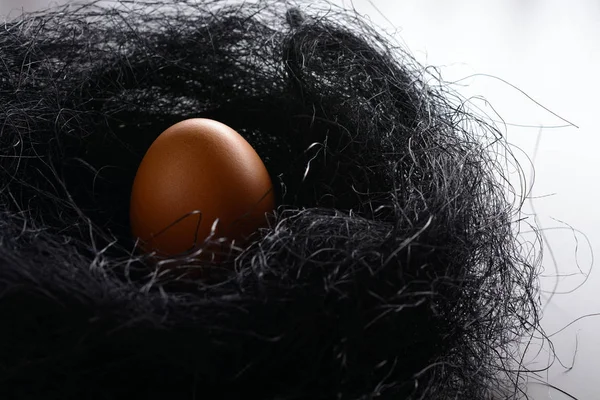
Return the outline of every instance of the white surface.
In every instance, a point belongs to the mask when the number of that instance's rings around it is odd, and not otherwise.
[[[0,17],[10,16],[14,16],[18,15],[23,11],[27,12],[34,11],[47,7],[49,5],[54,5],[61,4],[69,2],[65,0],[54,1],[46,0],[0,0]]]
[[[552,334],[581,316],[600,312],[600,274],[594,271],[584,285],[572,293],[566,293],[583,283],[591,269],[592,253],[600,255],[600,214],[598,210],[600,166],[600,131],[596,120],[600,115],[597,97],[600,89],[600,2],[593,0],[564,1],[558,0],[462,0],[458,1],[432,0],[394,1],[382,0],[364,1],[356,0],[353,7],[370,15],[373,21],[384,27],[397,27],[396,34],[422,63],[441,67],[444,78],[450,82],[476,73],[493,75],[508,81],[551,110],[579,127],[540,129],[541,126],[565,125],[563,121],[537,105],[518,91],[493,78],[479,77],[467,80],[471,86],[459,89],[465,96],[484,95],[507,123],[535,126],[531,128],[507,127],[507,136],[510,142],[520,147],[532,157],[539,138],[535,160],[536,171],[533,197],[553,195],[534,199],[533,203],[542,227],[563,229],[545,231],[547,246],[555,256],[556,265],[548,248],[544,253],[543,300],[546,308],[542,324],[547,334]],[[548,372],[540,373],[540,378],[580,399],[600,399],[600,315],[577,321],[552,338],[556,354],[567,368],[556,360]],[[536,384],[531,376],[528,392],[532,399],[571,399],[546,385]],[[539,345],[528,357],[534,359],[529,368],[544,368],[550,361],[547,344],[538,356]],[[563,221],[587,235],[591,248],[581,234],[571,232],[566,225],[555,220]]]
[[[493,78],[477,77],[464,82],[470,86],[459,89],[464,96],[481,95],[487,98],[507,123],[535,126],[531,128],[507,127],[508,140],[532,156],[538,139],[534,196],[547,196],[533,200],[541,225],[546,228],[559,227],[564,229],[546,231],[547,244],[556,256],[556,266],[549,251],[545,250],[543,287],[546,307],[543,325],[548,334],[558,331],[577,318],[592,313],[600,313],[600,273],[593,272],[586,283],[574,293],[549,296],[548,291],[568,292],[582,283],[586,278],[578,271],[589,272],[592,259],[590,249],[582,235],[571,232],[553,218],[567,223],[586,234],[595,254],[600,254],[600,214],[598,210],[600,166],[600,130],[596,121],[600,116],[600,6],[599,0],[454,0],[371,0],[355,0],[353,6],[361,13],[368,14],[375,23],[390,30],[395,27],[396,35],[423,64],[441,67],[443,77],[450,82],[476,73],[493,75],[508,81],[560,116],[576,124],[578,128],[539,128],[543,126],[565,125],[563,121],[537,105],[517,90]],[[580,319],[552,338],[557,354],[569,370],[556,361],[549,371],[540,374],[540,378],[568,392],[577,399],[600,399],[600,316]],[[0,16],[11,10],[34,10],[49,3],[43,0],[0,0]],[[530,378],[529,395],[536,400],[548,399],[561,400],[570,398]],[[533,361],[529,368],[546,367],[550,361],[546,347]]]

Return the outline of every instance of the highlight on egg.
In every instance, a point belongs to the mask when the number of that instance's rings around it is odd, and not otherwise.
[[[211,119],[195,118],[177,123],[160,134],[147,151],[140,164],[133,183],[130,206],[130,222],[133,235],[138,239],[143,250],[164,257],[176,256],[200,248],[208,238],[225,238],[229,243],[244,244],[260,228],[268,225],[268,215],[275,209],[275,199],[271,178],[262,160],[249,143],[238,133],[227,125]]]

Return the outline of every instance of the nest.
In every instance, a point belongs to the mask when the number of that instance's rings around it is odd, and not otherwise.
[[[173,2],[127,2],[67,7],[26,15],[5,24],[0,31],[0,313],[3,326],[0,344],[0,390],[6,399],[191,399],[198,398],[284,400],[453,399],[519,398],[522,394],[521,362],[516,344],[538,326],[536,254],[526,253],[515,226],[520,217],[520,202],[512,199],[504,165],[513,160],[498,128],[472,113],[436,77],[415,62],[410,55],[351,11],[286,1],[181,1]],[[210,281],[187,273],[203,263],[192,257],[171,260],[178,266],[161,269],[137,249],[129,227],[129,197],[137,166],[152,141],[170,125],[193,116],[216,119],[236,129],[260,154],[275,184],[278,206],[272,225],[260,231],[251,246],[237,250],[233,264],[219,269]]]

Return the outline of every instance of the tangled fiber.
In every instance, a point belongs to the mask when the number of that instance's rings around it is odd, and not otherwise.
[[[0,30],[0,321],[0,389],[3,399],[340,399],[482,399],[523,397],[518,342],[537,328],[537,255],[526,252],[515,225],[520,217],[520,204],[505,176],[506,166],[513,160],[498,128],[473,113],[434,76],[355,13],[323,4],[277,2],[181,1],[124,2],[65,7],[22,16],[5,24]],[[170,125],[190,117],[215,118],[244,135],[263,159],[276,187],[278,206],[272,225],[258,233],[251,247],[236,250],[235,261],[208,279],[185,273],[204,263],[192,257],[171,260],[176,266],[161,269],[137,250],[128,225],[129,195],[137,166],[152,141]]]

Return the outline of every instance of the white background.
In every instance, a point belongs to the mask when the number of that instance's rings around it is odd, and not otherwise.
[[[600,183],[596,182],[600,175],[600,130],[598,126],[600,117],[600,1],[596,0],[371,0],[337,0],[338,4],[352,6],[395,35],[422,64],[440,67],[444,78],[451,82],[477,74],[488,74],[509,82],[550,110],[578,127],[551,128],[566,123],[529,99],[518,90],[494,78],[479,76],[462,81],[463,87],[454,87],[465,96],[484,96],[506,123],[532,126],[526,128],[506,125],[508,141],[522,149],[521,159],[526,163],[526,155],[534,159],[535,181],[532,203],[547,239],[543,263],[542,294],[545,310],[542,322],[547,334],[552,334],[581,316],[600,312],[600,273],[591,270],[592,254],[600,255]],[[540,379],[551,383],[579,399],[600,399],[600,315],[579,320],[552,337],[556,353],[566,368],[556,360],[550,370],[539,375]],[[48,4],[47,0],[0,0],[0,16],[12,10],[35,10]],[[534,383],[536,379],[531,376],[527,391],[533,400],[570,398],[544,385]],[[540,352],[530,352],[530,368],[542,368],[553,361],[545,344]],[[485,107],[484,101],[475,101],[476,106]],[[533,177],[526,166],[530,183]],[[584,233],[573,232],[568,225]],[[572,293],[589,276],[587,282]]]
[[[600,312],[600,273],[591,269],[592,253],[600,256],[600,152],[600,129],[596,121],[600,114],[600,0],[490,0],[486,1],[470,0],[450,1],[440,0],[356,1],[354,7],[370,16],[377,24],[391,29],[421,63],[440,67],[444,78],[453,81],[478,73],[500,77],[520,89],[539,103],[579,127],[548,128],[566,124],[516,90],[494,78],[478,77],[466,80],[468,87],[456,87],[465,97],[483,95],[507,123],[533,126],[528,128],[506,126],[507,139],[532,158],[535,165],[535,182],[532,202],[547,240],[543,263],[542,294],[545,310],[542,324],[547,335],[556,332],[580,316]],[[553,361],[552,369],[539,375],[542,381],[549,382],[579,399],[600,399],[600,315],[580,320],[552,338],[556,354],[565,367],[549,356],[548,345],[538,354],[539,345],[529,353],[531,370],[544,367]],[[536,384],[532,376],[527,390],[531,398],[563,400],[569,397],[544,385]],[[585,234],[591,245],[584,236],[569,229],[569,225]],[[570,293],[587,279],[587,283]]]

